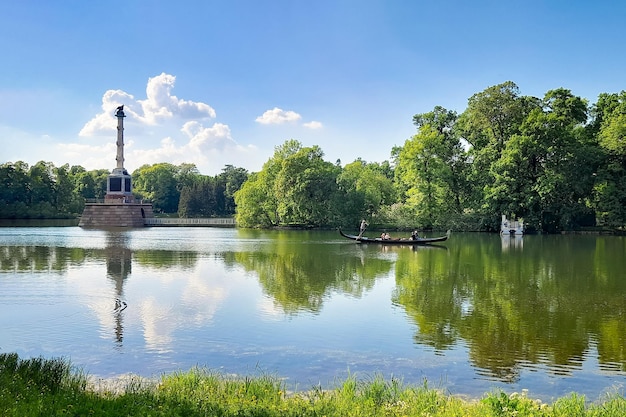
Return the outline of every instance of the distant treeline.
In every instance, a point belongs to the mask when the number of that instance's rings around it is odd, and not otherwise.
[[[470,97],[465,111],[461,115],[437,105],[432,111],[412,117],[418,132],[402,145],[392,148],[390,161],[371,163],[359,159],[346,165],[324,161],[320,146],[304,147],[297,140],[289,140],[279,147],[258,173],[228,165],[215,177],[201,175],[193,164],[174,165],[166,163],[142,166],[132,173],[135,197],[153,201],[155,212],[190,217],[228,216],[236,213],[238,225],[245,227],[356,227],[363,217],[372,225],[397,228],[473,230],[498,230],[501,213],[513,218],[523,218],[528,229],[550,233],[596,226],[624,230],[626,223],[626,92],[601,94],[594,105],[562,88],[548,91],[542,99],[523,95],[512,81],[488,88]],[[108,171],[86,171],[81,167],[64,165],[58,168],[50,163],[39,162],[31,167],[22,162],[0,165],[0,216],[5,218],[74,216],[81,213],[86,198],[104,198]]]
[[[106,193],[109,171],[105,170],[86,171],[83,167],[64,165],[58,168],[49,162],[41,161],[29,167],[26,163],[20,161],[13,163],[6,163],[0,166],[0,218],[70,218],[79,216],[82,212],[86,201],[102,201]],[[159,163],[152,165],[144,165],[133,172],[133,193],[136,198],[151,201],[156,213],[177,214],[182,217],[200,217],[231,216],[235,214],[233,194],[248,177],[247,170],[227,165],[220,174],[213,177],[201,175],[193,164],[182,164],[178,166],[167,163]]]

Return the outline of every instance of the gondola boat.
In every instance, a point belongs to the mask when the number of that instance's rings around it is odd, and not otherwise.
[[[412,239],[408,238],[404,239],[393,239],[371,238],[364,236],[360,237],[355,235],[346,234],[339,228],[339,233],[344,237],[355,241],[358,243],[368,243],[388,245],[426,245],[428,244],[446,241],[450,235],[450,231],[447,232],[446,235],[438,237],[428,238],[417,237],[416,239]]]

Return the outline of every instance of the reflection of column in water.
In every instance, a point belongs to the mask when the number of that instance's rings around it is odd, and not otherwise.
[[[125,232],[117,233],[111,232],[107,237],[106,259],[107,271],[107,277],[114,282],[114,289],[116,297],[113,311],[115,322],[115,341],[121,346],[123,339],[123,312],[126,308],[127,304],[123,299],[123,286],[126,279],[131,273],[132,257],[132,251],[126,247],[126,239],[127,235]]]
[[[127,307],[127,302],[123,301],[116,297],[115,304],[114,312],[115,324],[115,339],[117,344],[121,346],[123,339],[123,320],[122,313]]]

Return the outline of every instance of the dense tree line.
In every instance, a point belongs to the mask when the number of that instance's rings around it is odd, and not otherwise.
[[[187,175],[185,180],[178,183],[183,185],[180,192],[178,208],[178,215],[181,217],[212,217],[231,216],[235,214],[234,192],[238,190],[248,177],[248,171],[242,168],[237,168],[231,165],[226,165],[220,174],[214,177],[198,175]]]
[[[520,95],[518,87],[512,82],[505,82],[473,95],[468,101],[468,107],[461,115],[437,105],[431,112],[415,115],[413,120],[418,132],[402,145],[392,148],[391,163],[376,164],[358,160],[344,167],[324,161],[320,147],[303,147],[299,142],[291,140],[278,147],[259,173],[252,174],[235,195],[238,225],[264,227],[293,225],[322,226],[356,225],[362,216],[372,223],[408,227],[472,230],[497,230],[501,214],[524,219],[529,228],[545,232],[554,232],[596,225],[596,220],[605,227],[623,228],[626,222],[626,93],[602,94],[594,106],[563,88],[548,91],[542,99]]]
[[[29,167],[26,163],[19,161],[14,163],[8,162],[0,165],[0,218],[53,218],[74,217],[81,213],[86,199],[102,199],[106,193],[106,183],[109,171],[101,170],[87,171],[79,166],[70,166],[66,164],[60,167],[55,167],[52,163],[41,161]]]
[[[56,168],[53,163],[41,161],[31,166],[21,161],[13,163],[9,162],[0,165],[0,218],[71,218],[81,214],[86,201],[103,201],[107,188],[108,170],[85,171],[84,167],[64,165]],[[152,165],[144,165],[133,172],[133,193],[136,199],[152,201],[155,212],[167,214],[177,214],[182,217],[232,216],[235,212],[234,193],[246,179],[249,173],[244,169],[227,165],[220,174],[213,177],[201,175],[193,164],[182,164],[178,166],[167,163],[161,163]]]
[[[201,175],[193,164],[174,165],[166,163],[142,166],[132,173],[135,197],[153,202],[155,213],[176,214],[183,218],[237,215],[238,225],[245,227],[302,226],[307,227],[354,227],[365,217],[371,224],[402,228],[473,230],[497,230],[501,214],[524,219],[529,228],[545,232],[555,232],[597,225],[623,229],[626,224],[626,92],[600,95],[594,105],[562,88],[548,91],[543,98],[523,96],[512,81],[488,88],[470,97],[465,111],[461,115],[437,105],[432,111],[412,117],[417,132],[402,145],[392,148],[390,161],[371,163],[359,159],[344,166],[326,161],[320,146],[305,147],[297,140],[289,140],[276,148],[273,156],[255,173],[228,165],[215,177]],[[0,217],[55,217],[81,214],[85,199],[102,199],[106,191],[107,170],[87,171],[79,166],[59,166],[42,161],[30,167],[22,161],[0,165]]]
[[[239,225],[252,227],[299,226],[319,227],[346,224],[357,224],[360,218],[364,216],[371,217],[380,211],[382,206],[392,204],[396,200],[392,177],[392,171],[388,164],[367,163],[359,160],[342,168],[339,163],[333,164],[323,160],[323,152],[318,146],[304,147],[297,140],[289,140],[275,149],[274,156],[265,163],[260,172],[251,174],[240,190],[235,193],[235,202],[237,206],[237,221]]]

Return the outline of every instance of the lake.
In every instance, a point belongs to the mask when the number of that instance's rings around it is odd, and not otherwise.
[[[288,389],[307,390],[314,386],[333,387],[351,374],[364,381],[379,375],[399,378],[408,384],[427,384],[454,394],[476,397],[499,387],[509,392],[528,389],[530,396],[547,400],[576,391],[594,400],[606,392],[622,392],[626,381],[626,237],[577,235],[506,237],[488,234],[454,233],[448,241],[436,246],[411,248],[356,244],[330,231],[266,231],[213,228],[151,228],[127,230],[86,230],[76,227],[6,227],[0,231],[0,352],[16,352],[22,357],[66,357],[90,375],[107,378],[129,373],[150,377],[200,366],[228,374],[270,374],[285,378]]]

